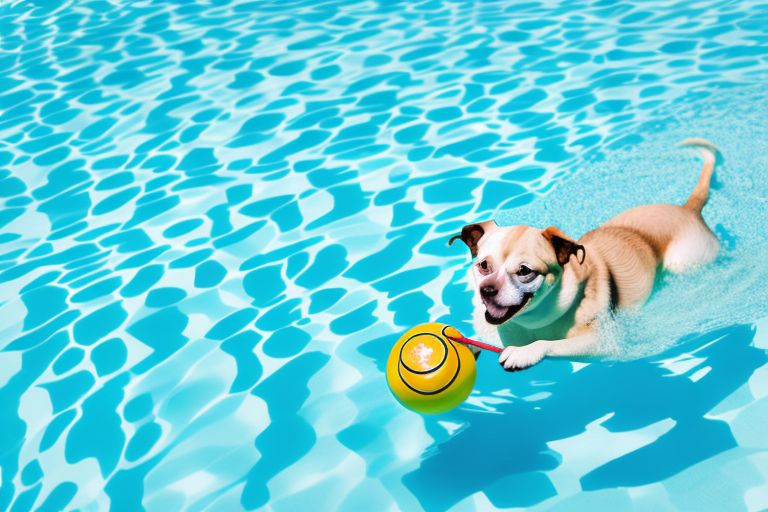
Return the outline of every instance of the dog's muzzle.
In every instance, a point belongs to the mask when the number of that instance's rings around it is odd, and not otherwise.
[[[486,321],[491,324],[496,325],[502,324],[511,318],[525,307],[532,297],[533,293],[524,293],[523,297],[520,303],[516,305],[506,306],[499,305],[493,298],[494,294],[490,294],[484,293],[481,289],[481,294],[482,300],[486,308],[485,317]]]

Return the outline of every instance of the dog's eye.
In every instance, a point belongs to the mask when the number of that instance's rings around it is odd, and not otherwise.
[[[524,265],[521,265],[517,273],[520,276],[525,276],[530,274],[534,271],[528,267]]]
[[[535,279],[538,275],[536,271],[525,265],[521,265],[516,273],[518,280],[522,283],[529,283]]]
[[[491,269],[486,259],[477,264],[479,270],[482,274],[486,274],[490,273]]]

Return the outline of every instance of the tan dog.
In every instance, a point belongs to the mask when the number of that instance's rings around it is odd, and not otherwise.
[[[682,144],[699,146],[705,161],[699,180],[684,206],[664,204],[640,206],[624,212],[576,241],[554,226],[542,230],[527,226],[498,227],[494,221],[467,225],[449,243],[461,238],[476,259],[469,272],[469,279],[477,293],[473,295],[475,329],[482,337],[500,340],[505,347],[498,360],[506,370],[520,370],[534,365],[546,357],[576,358],[601,354],[596,331],[598,322],[606,320],[613,308],[624,308],[641,305],[651,294],[657,273],[661,269],[677,273],[711,262],[719,251],[719,242],[702,218],[701,211],[707,200],[717,152],[713,145],[701,139],[688,139]]]

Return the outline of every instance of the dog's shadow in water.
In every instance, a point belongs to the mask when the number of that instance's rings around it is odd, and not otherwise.
[[[526,371],[511,374],[491,368],[487,361],[480,363],[476,389],[485,397],[497,390],[509,388],[515,396],[527,397],[538,392],[547,392],[534,401],[513,398],[494,407],[502,414],[472,411],[466,408],[437,417],[426,417],[426,428],[437,441],[425,453],[419,467],[402,478],[426,510],[444,510],[481,490],[496,507],[521,507],[533,505],[555,495],[556,490],[545,472],[556,468],[568,453],[559,454],[548,447],[546,443],[578,435],[591,423],[613,413],[601,426],[612,432],[634,431],[669,418],[675,422],[672,428],[652,442],[618,457],[582,476],[580,482],[583,490],[644,485],[662,480],[737,444],[727,423],[703,416],[748,380],[751,374],[768,360],[764,351],[753,346],[754,326],[736,325],[683,342],[659,356],[626,362],[597,362],[574,372],[567,362],[548,361]],[[706,362],[680,374],[674,374],[657,363],[693,351]],[[453,435],[448,435],[439,420],[463,424],[463,428]],[[690,376],[704,366],[711,366],[710,372],[694,382]],[[485,358],[496,364],[494,354],[484,354]],[[610,448],[602,445],[599,449],[604,455]]]

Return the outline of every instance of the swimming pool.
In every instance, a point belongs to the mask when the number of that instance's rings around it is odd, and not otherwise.
[[[768,507],[768,442],[762,430],[768,415],[768,297],[765,292],[768,142],[768,10],[760,1],[663,2],[332,1],[236,2],[0,2],[0,311],[0,510],[223,510],[270,508],[277,510],[428,510],[533,507],[544,510],[755,510]],[[400,407],[386,389],[382,366],[398,334],[423,321],[445,321],[472,336],[465,250],[445,243],[464,223],[493,216],[505,223],[555,224],[581,234],[622,209],[648,201],[681,201],[696,180],[697,158],[674,145],[689,135],[708,137],[725,155],[706,215],[726,250],[711,270],[667,283],[642,316],[624,319],[626,360],[579,364],[551,360],[518,375],[504,373],[492,357],[480,357],[475,391],[464,406],[439,416],[422,417]]]

